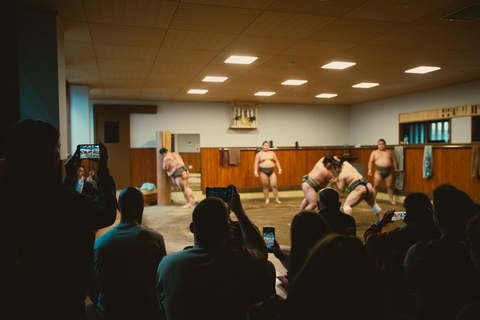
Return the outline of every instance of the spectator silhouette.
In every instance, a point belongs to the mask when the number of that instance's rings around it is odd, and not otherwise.
[[[466,229],[467,237],[467,242],[470,248],[470,253],[471,259],[478,273],[480,273],[480,216],[478,213],[470,219]],[[454,320],[475,320],[480,319],[480,301],[478,301],[467,305],[462,308],[460,312]]]
[[[328,234],[313,247],[307,260],[291,284],[284,311],[281,319],[327,319],[331,320],[342,319],[395,319],[403,317],[388,316],[387,312],[388,305],[385,298],[379,271],[372,259],[368,255],[362,241],[356,237],[336,234]]]
[[[268,252],[262,237],[244,212],[240,199],[235,187],[231,185],[232,191],[232,198],[228,204],[215,197],[206,198],[195,207],[192,216],[195,247],[168,255],[158,265],[156,285],[158,300],[161,309],[167,319],[246,319],[249,303],[249,294],[255,280],[264,269]],[[239,247],[227,247],[226,243],[229,236],[229,207],[236,214],[246,245]]]
[[[470,257],[469,249],[465,242],[466,235],[465,231],[468,220],[474,215],[474,209],[473,202],[467,194],[450,185],[442,185],[435,189],[433,195],[434,213],[433,218],[435,224],[441,233],[441,238],[427,242],[421,241],[409,248],[404,264],[406,278],[416,284],[417,296],[415,308],[418,316],[423,319],[453,319],[463,305],[476,300],[479,295],[479,279]]]
[[[319,239],[320,239],[325,235],[332,232],[332,231],[325,219],[318,214],[312,211],[301,211],[293,218],[291,228],[291,249],[290,266],[287,275],[289,282],[293,280],[300,269],[303,265],[310,251]]]
[[[83,186],[82,194],[88,195],[95,199],[99,198],[98,197],[98,187],[96,182],[94,181],[96,180],[86,180],[84,183],[84,188]]]
[[[325,235],[332,232],[332,230],[324,218],[314,211],[303,210],[296,215],[294,217],[291,224],[291,247],[280,248],[280,245],[275,240],[274,254],[282,263],[288,271],[286,277],[279,277],[280,281],[284,284],[284,288],[288,290],[289,284],[294,278],[304,263],[312,247]]]
[[[114,228],[100,237],[95,244],[95,272],[99,290],[99,297],[97,305],[97,319],[157,319],[161,316],[156,296],[155,283],[156,271],[159,263],[166,254],[164,239],[161,234],[145,226],[141,225],[144,206],[144,195],[137,187],[128,187],[120,193],[118,206],[121,213],[120,223]]]
[[[250,307],[250,312],[256,312],[255,316],[260,313],[268,312],[271,308],[272,298],[276,298],[276,273],[274,264],[267,259],[263,271],[259,273],[258,277],[255,281],[255,283],[251,289],[249,296],[249,303],[255,307],[255,310]],[[241,247],[245,245],[242,230],[239,222],[231,219],[231,213],[228,217],[229,230],[229,234],[226,240],[226,247]],[[189,227],[191,232],[194,233],[193,222],[191,222]],[[188,246],[183,249],[185,250],[192,249],[194,246]],[[255,229],[259,232],[258,226],[254,225]],[[253,317],[251,313],[249,317]]]
[[[356,224],[355,219],[351,216],[340,211],[341,202],[340,201],[338,192],[332,188],[324,188],[319,192],[317,205],[318,203],[319,213],[327,222],[332,229],[332,231],[339,234],[356,236]]]
[[[382,233],[382,228],[387,224],[391,222],[395,210],[390,210],[385,213],[380,221],[377,221],[368,228],[364,234],[365,244],[368,251],[374,259],[379,267],[383,277],[388,286],[388,296],[391,304],[395,312],[407,314],[411,312],[413,301],[413,284],[409,284],[405,279],[403,267],[405,257],[409,247],[420,241],[428,241],[439,238],[440,234],[433,221],[432,212],[432,205],[428,197],[422,193],[412,193],[407,196],[404,201],[404,205],[406,212],[403,220],[405,225],[387,232]]]
[[[7,146],[6,161],[0,187],[0,201],[2,224],[2,231],[0,236],[1,260],[1,300],[2,319],[85,319],[85,305],[86,289],[93,274],[93,230],[111,225],[115,221],[116,211],[115,185],[108,171],[108,156],[105,146],[101,145],[101,157],[99,163],[99,199],[94,200],[75,191],[76,184],[75,177],[80,161],[78,152],[74,154],[65,165],[66,175],[63,185],[57,172],[60,159],[59,131],[52,125],[38,120],[23,120],[15,125],[11,132]]]

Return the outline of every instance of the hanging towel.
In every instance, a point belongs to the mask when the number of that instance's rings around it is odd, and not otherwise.
[[[472,145],[472,159],[471,172],[471,176],[479,176],[480,174],[480,144],[478,143],[476,143]]]
[[[395,187],[398,190],[403,190],[404,186],[404,147],[402,146],[397,146],[395,147],[394,148],[394,155],[397,163],[397,167],[399,172],[396,172]]]
[[[220,165],[224,167],[225,167],[226,159],[225,149],[223,148],[221,148],[220,151]]]
[[[423,178],[426,179],[431,177],[433,169],[432,160],[433,162],[433,154],[432,147],[431,145],[427,145],[424,150],[423,165]]]
[[[229,148],[228,155],[229,161],[229,165],[236,166],[238,166],[240,163],[240,148]]]

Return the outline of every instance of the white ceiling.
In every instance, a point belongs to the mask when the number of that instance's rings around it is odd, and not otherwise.
[[[480,19],[470,22],[448,21],[439,18],[477,2],[465,0],[227,0],[185,0],[171,1],[149,0],[35,0],[36,5],[57,11],[65,30],[66,75],[68,83],[75,85],[89,85],[91,99],[139,100],[152,101],[202,101],[206,102],[255,101],[265,103],[349,105],[443,87],[480,78]],[[258,60],[250,65],[225,65],[224,60],[232,54],[257,56]],[[321,66],[332,61],[356,61],[356,66],[343,70],[325,70]],[[438,66],[442,69],[425,75],[405,74],[405,70],[421,65]],[[207,83],[201,81],[207,75],[229,77],[224,83]],[[288,79],[309,80],[306,84],[299,86],[285,86],[280,83]],[[358,82],[378,82],[379,86],[369,89],[351,88]],[[206,95],[191,95],[186,92],[191,89],[209,89]],[[337,93],[337,97],[330,99],[314,98],[319,93]],[[275,91],[275,95],[268,97],[253,96],[257,91]],[[147,97],[147,94],[165,94],[162,98]]]

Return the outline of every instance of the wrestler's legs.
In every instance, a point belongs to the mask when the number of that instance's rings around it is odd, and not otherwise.
[[[301,186],[305,197],[302,202],[300,209],[301,210],[313,210],[316,208],[317,204],[317,193],[309,184],[304,182]]]
[[[195,198],[193,190],[188,186],[188,183],[190,175],[188,170],[182,173],[183,178],[184,177],[186,189],[188,190],[188,193],[191,199],[194,200],[195,205],[198,204],[199,201]],[[190,202],[189,200],[188,202]]]
[[[381,183],[383,179],[380,172],[381,171],[375,170],[373,186],[374,186],[374,193],[375,199],[381,185]]]
[[[188,186],[188,178],[184,178],[189,176],[184,172],[181,175],[176,178],[176,181],[180,188],[184,196],[186,203],[182,208],[191,208],[191,205],[190,198],[194,200],[196,204],[198,202],[194,197],[192,189]]]
[[[260,175],[261,180],[263,188],[263,192],[265,197],[265,202],[267,205],[270,201],[269,200],[269,178],[265,173],[260,171],[259,175]]]
[[[343,205],[345,213],[351,215],[352,213],[352,208],[361,202],[365,194],[366,190],[360,185],[355,188],[355,190],[351,191],[347,197]]]
[[[394,182],[395,180],[394,175],[392,172],[389,176],[384,179],[387,190],[389,197],[390,203],[392,204],[396,204],[394,200],[393,201],[394,187]]]
[[[377,217],[379,221],[381,217],[380,215],[381,211],[381,210],[379,206],[378,206],[376,202],[376,198],[374,192],[373,193],[374,189],[373,186],[369,183],[364,187],[368,188],[369,192],[369,196],[365,200],[370,207],[371,209]]]
[[[281,203],[278,197],[278,193],[277,178],[275,172],[273,172],[270,176],[269,178],[271,187],[272,187],[272,191],[274,195],[275,199],[275,202],[279,204]]]

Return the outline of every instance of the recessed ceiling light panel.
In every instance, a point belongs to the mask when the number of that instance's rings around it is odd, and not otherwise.
[[[225,63],[240,64],[250,64],[256,60],[258,59],[258,57],[248,56],[237,56],[233,55],[228,58],[228,59],[224,61]]]
[[[356,64],[357,63],[351,62],[344,62],[334,61],[332,62],[322,66],[321,68],[328,69],[345,69],[352,66]]]
[[[257,96],[271,96],[275,94],[275,92],[258,92],[253,95]]]
[[[208,92],[208,90],[202,89],[191,89],[186,93],[191,94],[204,94]]]
[[[201,81],[208,82],[223,82],[229,78],[227,77],[211,76],[207,76]]]
[[[352,86],[352,87],[357,88],[371,88],[379,85],[379,83],[374,83],[362,82],[364,83],[359,83]]]
[[[281,83],[283,85],[301,85],[309,81],[306,80],[288,80]]]
[[[317,97],[315,98],[332,98],[337,96],[337,94],[329,93],[323,93],[315,96]]]
[[[432,72],[441,69],[440,67],[428,66],[418,66],[420,67],[413,68],[405,71],[405,73],[406,73],[425,74],[426,73]]]

